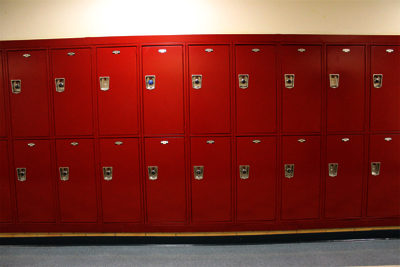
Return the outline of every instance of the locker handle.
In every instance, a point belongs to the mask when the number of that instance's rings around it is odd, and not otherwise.
[[[339,86],[339,74],[331,74],[329,75],[330,81],[330,87],[335,89],[336,88],[340,87]]]
[[[194,178],[197,180],[202,180],[204,176],[204,166],[195,166],[193,167],[194,171]]]
[[[329,175],[331,177],[335,177],[337,176],[338,168],[338,163],[330,163],[329,165],[328,163]]]
[[[12,93],[17,94],[21,93],[21,80],[11,80],[11,83]]]
[[[239,166],[240,178],[243,179],[248,179],[249,177],[249,172],[250,166],[248,165],[241,165]]]
[[[60,93],[65,91],[65,78],[56,78],[55,80],[56,92],[60,92]]]
[[[146,75],[145,77],[145,81],[146,89],[149,90],[153,90],[155,89],[156,77],[155,75]]]
[[[285,177],[288,178],[293,178],[294,176],[294,164],[286,164],[285,166],[284,164],[285,173]]]
[[[240,74],[238,75],[239,83],[239,88],[243,89],[247,89],[249,85],[249,75],[247,74]]]
[[[156,166],[148,166],[148,171],[149,179],[152,180],[157,180],[158,171],[158,167]]]
[[[26,181],[26,168],[17,168],[17,175],[18,181],[22,181],[20,182]]]
[[[100,85],[100,90],[103,91],[108,91],[110,87],[110,77],[99,77]]]
[[[379,162],[372,162],[371,165],[371,174],[374,176],[378,176],[380,173],[380,167],[381,163]]]
[[[202,87],[202,75],[192,75],[192,85],[193,89],[201,89]]]
[[[373,84],[374,88],[381,88],[382,86],[383,79],[383,75],[381,74],[373,74]]]
[[[103,174],[104,180],[109,181],[113,180],[112,179],[113,167],[103,167]]]
[[[284,75],[285,83],[285,87],[289,89],[290,89],[294,88],[294,84],[295,76],[294,74],[286,74]]]
[[[69,167],[60,167],[59,169],[60,175],[60,179],[63,181],[68,181],[69,179]]]

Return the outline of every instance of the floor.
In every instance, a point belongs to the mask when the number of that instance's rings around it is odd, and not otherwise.
[[[117,267],[122,266],[160,266],[167,267],[171,266],[178,267],[211,266],[222,267],[227,266],[231,267],[258,266],[391,266],[400,265],[400,239],[387,239],[385,240],[361,240],[326,242],[258,245],[226,245],[222,246],[188,245],[160,245],[138,246],[0,246],[0,266],[4,267],[29,266],[72,266],[94,266],[98,267],[107,266]]]

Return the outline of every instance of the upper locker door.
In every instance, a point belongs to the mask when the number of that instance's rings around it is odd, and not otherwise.
[[[396,134],[397,135],[370,135],[370,146],[368,188],[367,215],[368,217],[379,216],[400,216],[400,135]]]
[[[3,83],[4,85],[3,78],[3,73],[4,75],[3,66],[3,54],[0,50],[0,137],[6,137],[7,133],[6,120],[6,115],[5,110],[6,112],[5,105],[5,93]]]
[[[52,87],[54,91],[55,131],[56,135],[60,136],[77,135],[93,135],[92,103],[91,72],[91,48],[80,49],[72,48],[66,49],[52,50],[52,66],[53,72]]]
[[[364,130],[365,98],[365,46],[327,46],[327,132],[333,132],[346,131],[355,132]]]
[[[370,131],[400,131],[400,61],[400,46],[371,46],[371,104]]]
[[[47,70],[47,52],[44,50],[37,50],[35,51],[12,51],[8,52],[8,68],[9,78],[8,85],[10,89],[10,100],[12,135],[17,137],[22,136],[49,136],[49,108],[48,93]]]
[[[183,51],[182,46],[159,46],[155,47],[142,47],[143,65],[143,81],[144,123],[144,134],[184,134],[184,102],[183,79]]]
[[[10,182],[9,169],[8,152],[7,141],[0,141],[0,223],[9,222],[13,222],[12,201]]]
[[[194,134],[209,133],[230,133],[230,69],[230,49],[229,45],[194,46],[189,46],[189,70],[190,112],[190,132]]]
[[[97,82],[99,122],[99,135],[119,135],[138,134],[138,100],[136,62],[136,47],[116,47],[112,48],[97,48]]]
[[[283,132],[321,132],[321,91],[322,85],[321,78],[321,46],[316,46],[283,45],[282,49],[282,128]]]
[[[259,133],[276,132],[276,45],[236,45],[236,101],[237,133]]]

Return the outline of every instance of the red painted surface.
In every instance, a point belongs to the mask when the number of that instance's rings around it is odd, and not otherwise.
[[[364,150],[364,137],[360,135],[331,135],[327,137],[327,150],[326,171],[325,178],[326,182],[325,191],[325,218],[344,218],[361,217],[362,199],[363,173],[364,166],[363,162]],[[329,176],[328,163],[338,163],[338,170],[336,178]],[[348,142],[343,141],[344,138],[349,138]]]
[[[13,221],[12,201],[9,174],[9,167],[7,143],[6,141],[0,141],[0,222],[5,223],[3,222],[9,223]]]
[[[370,131],[400,131],[400,52],[400,46],[371,46],[371,76],[369,77],[371,92]],[[382,88],[374,88],[373,81],[373,74],[383,74]],[[385,52],[388,49],[393,49],[392,53]]]
[[[7,135],[6,119],[5,106],[6,101],[5,98],[5,93],[3,83],[4,83],[3,78],[3,72],[4,74],[3,65],[3,54],[4,53],[0,52],[0,137],[6,137]]]
[[[136,51],[136,47],[107,47],[107,48],[97,48],[97,80],[96,80],[98,96],[98,107],[99,129],[99,135],[106,135],[138,134],[138,92],[137,88]],[[108,91],[101,91],[99,77],[110,77],[110,86]],[[119,51],[119,54],[114,54],[113,51]]]
[[[228,222],[232,220],[232,191],[231,187],[232,183],[231,178],[230,148],[231,142],[229,137],[209,137],[205,138],[191,138],[191,189],[192,218],[193,222]],[[195,179],[193,166],[204,166],[204,172],[203,179],[199,180]],[[206,142],[210,140],[214,140],[213,145]]]
[[[103,217],[103,222],[141,222],[142,218],[141,191],[139,165],[139,146],[137,138],[121,138],[117,139],[100,139],[100,170],[101,178]],[[112,167],[112,180],[106,181],[103,175],[103,167]],[[122,142],[122,145],[117,145],[116,142]]]
[[[237,133],[263,133],[276,132],[276,75],[277,71],[276,60],[276,45],[236,45],[236,74],[235,78],[236,84],[236,107]],[[245,74],[249,75],[249,79],[248,88],[244,89],[240,89],[238,75]],[[254,47],[261,50],[258,52],[253,52]]]
[[[184,104],[183,75],[183,46],[160,46],[146,47],[142,48],[143,75],[142,76],[142,87],[144,107],[143,106],[144,120],[144,134],[184,134]],[[146,89],[145,76],[155,74],[155,89],[151,90]],[[160,49],[165,49],[166,53],[159,53]]]
[[[10,100],[12,134],[14,137],[27,136],[49,136],[49,105],[47,83],[47,50],[41,50],[33,51],[25,50],[23,51],[10,51],[7,53],[8,57],[8,85]],[[11,93],[11,80],[21,80],[21,92],[17,94]],[[24,57],[23,54],[30,54],[30,57]]]
[[[276,219],[276,184],[277,180],[276,163],[276,152],[277,148],[276,137],[237,137],[237,163],[236,170],[237,189],[236,196],[237,208],[236,206],[237,221],[263,221]],[[239,165],[250,165],[249,178],[245,179],[240,179]],[[259,140],[261,143],[254,143],[253,140]]]
[[[18,213],[18,221],[27,223],[38,222],[46,223],[49,222],[55,222],[55,210],[54,193],[52,181],[51,156],[50,151],[50,140],[14,140],[13,143],[14,167],[13,173],[16,190],[16,197]],[[26,181],[18,181],[16,168],[26,168]],[[33,147],[28,146],[29,143],[34,145]]]

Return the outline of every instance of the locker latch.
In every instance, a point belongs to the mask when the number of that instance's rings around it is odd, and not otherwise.
[[[103,167],[103,174],[104,180],[109,181],[113,180],[112,179],[112,176],[113,168],[111,167]]]
[[[60,174],[60,179],[63,181],[68,181],[69,179],[69,167],[61,167],[59,168]]]
[[[329,165],[328,163],[329,172],[329,176],[331,177],[335,177],[337,176],[338,168],[338,163],[330,163]]]
[[[150,166],[148,167],[148,171],[149,179],[152,180],[157,180],[158,168],[157,166]]]
[[[202,86],[202,75],[192,75],[192,85],[193,89],[200,89]]]
[[[200,180],[203,179],[204,171],[204,166],[194,166],[194,177],[196,180]]]
[[[239,76],[238,74],[239,82],[239,86],[241,89],[245,89],[248,88],[249,80],[249,75],[245,74],[240,74]]]
[[[295,88],[294,87],[294,83],[295,75],[293,74],[285,74],[285,87],[289,89]]]
[[[285,167],[285,177],[288,178],[293,178],[294,176],[294,164],[287,164],[283,167]]]
[[[22,182],[26,180],[26,168],[17,168],[17,175],[18,181],[21,181]]]
[[[241,165],[239,166],[240,178],[243,179],[248,179],[249,177],[249,167],[250,169],[249,165]]]
[[[373,82],[374,88],[381,88],[382,86],[383,75],[381,74],[374,74],[373,77]]]
[[[21,80],[11,80],[12,93],[17,94],[21,93]]]
[[[99,78],[100,82],[100,90],[103,91],[108,91],[109,89],[110,81],[110,77],[101,77]]]
[[[155,89],[155,79],[156,79],[155,75],[148,75],[144,77],[146,78],[145,79],[146,89],[151,90]]]
[[[372,162],[371,165],[371,174],[374,176],[378,176],[380,173],[380,162]]]
[[[56,91],[59,92],[64,92],[65,90],[65,79],[63,78],[56,78],[55,81]]]
[[[330,87],[333,88],[338,88],[339,86],[339,74],[331,74],[329,75],[330,79]]]

